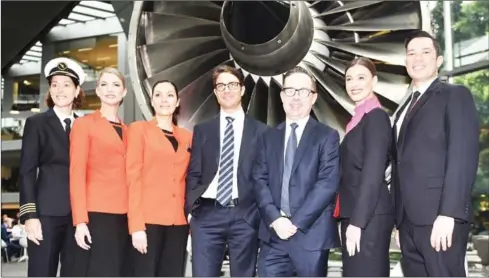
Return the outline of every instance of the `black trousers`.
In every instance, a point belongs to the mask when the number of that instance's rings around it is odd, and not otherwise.
[[[391,240],[391,236],[394,225],[394,215],[374,215],[364,230],[362,230],[360,244],[360,253],[355,253],[355,255],[350,257],[346,247],[346,231],[349,224],[349,219],[341,219],[342,256],[343,268],[343,277],[390,277],[390,268],[389,249]]]
[[[419,226],[414,225],[408,218],[406,213],[404,213],[403,220],[400,226],[399,233],[402,256],[401,264],[403,271],[405,277],[466,277],[465,266],[465,260],[468,238],[470,227],[469,223],[456,221],[455,224],[452,239],[452,246],[445,251],[438,252],[431,246],[430,239],[433,225]]]
[[[28,277],[57,277],[59,261],[61,262],[60,277],[70,277],[74,275],[71,272],[74,261],[74,251],[76,248],[76,242],[74,236],[74,229],[71,216],[40,216],[43,239],[38,246],[32,242],[28,241],[28,245],[27,250],[29,258],[28,263]]]
[[[184,277],[185,272],[186,252],[187,241],[189,233],[189,225],[169,226],[146,224],[146,230],[148,246],[146,254],[142,254],[132,247],[134,274],[135,277]]]
[[[86,243],[90,245],[90,250],[85,250],[77,246],[74,259],[73,276],[84,277],[92,277],[99,276],[110,277],[127,276],[127,264],[130,250],[128,249],[130,241],[130,237],[128,231],[127,214],[116,214],[93,212],[88,212],[89,220],[88,227],[91,237],[92,243]]]

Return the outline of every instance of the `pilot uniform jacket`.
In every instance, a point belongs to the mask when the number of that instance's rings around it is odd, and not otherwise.
[[[186,225],[187,221],[184,213],[185,199],[185,181],[187,169],[190,158],[190,148],[192,137],[191,132],[173,125],[173,134],[178,143],[178,147],[176,151],[161,129],[157,126],[157,121],[154,117],[151,121],[139,121],[130,125],[128,131],[128,138],[126,168],[129,191],[129,205],[128,220],[130,233],[146,230],[145,224],[151,224],[171,226],[176,225]]]
[[[107,119],[103,118],[100,111],[79,118],[74,122],[70,138],[71,142],[70,153],[71,160],[70,167],[70,190],[73,221],[73,225],[89,222],[88,212],[97,212],[115,214],[126,214],[128,210],[128,192],[126,178],[126,155],[127,127],[121,122],[123,136],[122,140]]]
[[[31,218],[39,218],[39,216],[69,216],[71,211],[70,207],[69,188],[69,141],[64,129],[53,109],[50,109],[45,112],[26,118],[22,143],[19,184],[20,182],[20,219],[22,223]]]

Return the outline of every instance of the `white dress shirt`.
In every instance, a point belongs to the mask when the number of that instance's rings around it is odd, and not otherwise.
[[[413,92],[410,97],[406,100],[409,103],[410,103],[414,94],[417,90],[420,94],[419,98],[418,96],[418,101],[426,91],[431,85],[432,83],[437,77],[436,77],[432,79],[431,80],[424,83],[418,88],[417,88],[413,86],[412,92]],[[404,108],[404,110],[400,112],[402,112],[396,125],[397,137],[398,138],[400,133],[401,127],[406,115],[408,108],[409,104]]]
[[[221,153],[221,147],[223,143],[225,130],[228,123],[225,117],[231,117],[235,119],[232,123],[234,132],[234,155],[233,159],[232,198],[235,199],[239,198],[238,192],[237,173],[239,158],[241,143],[243,133],[245,116],[244,110],[240,109],[230,114],[229,114],[221,110],[220,113],[220,141],[219,156]],[[215,176],[207,189],[201,197],[206,198],[216,199],[217,197],[218,182],[219,176],[220,165],[219,165]],[[220,162],[220,156],[219,159]]]
[[[73,125],[74,121],[74,114],[72,111],[71,115],[67,115],[65,114],[61,111],[55,106],[54,108],[53,106],[53,110],[60,121],[62,126],[65,131],[66,129],[66,123],[63,121],[67,118],[69,118],[71,120],[70,129]]]
[[[295,123],[298,125],[296,129],[297,143],[297,147],[299,144],[302,136],[306,125],[310,117],[311,116],[308,116],[304,118],[296,121],[291,121],[293,120],[286,119],[285,125],[285,132],[284,151],[283,149],[284,157],[285,160],[285,153],[287,145],[292,129],[290,125],[293,123]]]

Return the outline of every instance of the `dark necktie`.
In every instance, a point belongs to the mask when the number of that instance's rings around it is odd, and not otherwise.
[[[63,120],[66,125],[65,130],[65,132],[67,136],[67,137],[69,141],[71,129],[71,120],[70,118],[66,118]]]
[[[289,201],[290,203],[289,194],[289,186],[291,173],[295,154],[297,147],[297,139],[296,130],[299,124],[295,123],[291,123],[291,132],[287,144],[285,154],[283,175],[281,197],[281,209],[287,216],[291,216],[290,206]]]
[[[224,137],[221,150],[219,175],[218,182],[218,188],[217,192],[216,199],[222,206],[227,206],[232,199],[232,194],[234,166],[234,133],[233,124],[234,118],[230,117],[226,117],[227,123],[225,130]]]
[[[415,105],[420,95],[420,92],[416,91],[417,92],[414,92],[412,97],[411,100],[412,101],[406,101],[395,116],[394,127],[396,127],[401,115],[408,105],[409,103],[409,105],[408,109],[404,118],[408,117],[407,116],[407,115]]]
[[[420,92],[419,91],[415,91],[417,92],[414,92],[411,103],[410,102],[409,108],[406,114],[411,112],[412,108],[413,109],[417,102],[420,96]]]

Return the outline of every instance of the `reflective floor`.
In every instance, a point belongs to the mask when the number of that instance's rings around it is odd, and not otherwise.
[[[25,262],[18,263],[15,261],[8,263],[1,263],[1,277],[27,277],[27,263]],[[469,263],[469,277],[485,277],[489,276],[489,270],[486,266],[485,272],[479,262],[480,260],[477,255],[474,251],[468,251],[467,256]],[[328,277],[341,277],[341,262],[336,260],[330,260],[329,262]],[[226,261],[223,266],[223,272],[222,277],[230,277],[229,268],[228,262]],[[191,277],[191,265],[190,261],[187,265],[186,273],[186,277]],[[391,264],[392,270],[395,266],[395,263]],[[394,273],[391,273],[392,277],[394,277]]]

